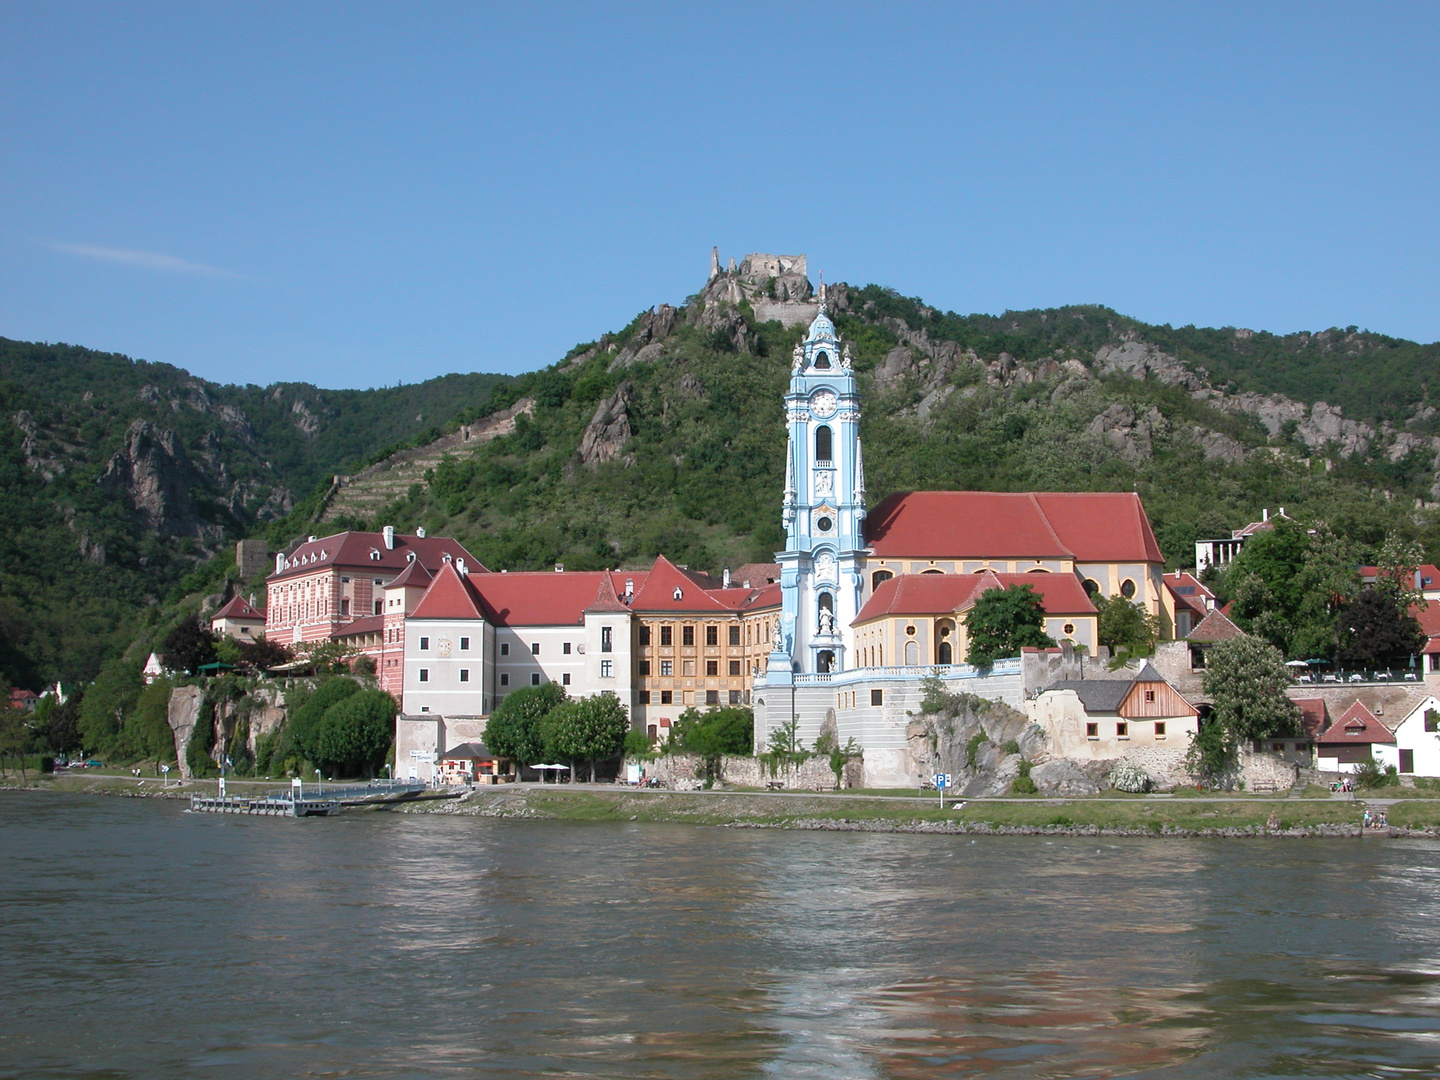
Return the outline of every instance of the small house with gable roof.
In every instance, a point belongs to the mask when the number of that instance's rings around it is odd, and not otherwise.
[[[211,617],[210,625],[213,634],[251,641],[265,636],[266,614],[254,605],[253,600],[248,600],[236,594]]]
[[[1183,756],[1198,728],[1198,711],[1147,662],[1134,677],[1064,680],[1051,684],[1026,705],[1031,719],[1047,733],[1047,749],[1054,755],[1078,760],[1120,758],[1142,747],[1176,750]]]
[[[1388,753],[1393,754],[1396,742],[1395,734],[1358,698],[1345,712],[1325,729],[1317,739],[1316,762],[1320,771],[1339,772],[1354,772],[1361,763]]]
[[[1394,766],[1400,774],[1427,777],[1440,777],[1440,697],[1429,694],[1409,710],[1393,731],[1395,742],[1393,746],[1381,743],[1372,746],[1373,756],[1384,766]]]

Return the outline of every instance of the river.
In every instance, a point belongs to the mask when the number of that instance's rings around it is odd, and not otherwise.
[[[1087,839],[822,833],[360,813],[304,821],[189,814],[178,802],[0,792],[0,1078],[565,1076],[714,1078],[1105,1077],[1360,1077],[1440,1074],[1440,844],[1428,841]]]

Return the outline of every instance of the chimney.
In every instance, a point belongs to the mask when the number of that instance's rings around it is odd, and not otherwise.
[[[275,573],[282,573],[286,568],[286,559],[284,553],[277,553],[275,557]]]
[[[314,535],[309,535],[307,541],[307,542],[312,543],[316,541],[317,537]]]
[[[1423,591],[1423,583],[1421,571],[1417,568],[1414,574],[1414,587],[1416,591]]]
[[[426,531],[424,527],[417,527],[415,534],[417,538],[422,539],[426,537]]]
[[[1283,518],[1285,515],[1285,510],[1283,506],[1278,508],[1278,516]]]
[[[1269,518],[1269,513],[1268,508],[1262,510],[1262,522],[1268,522]]]
[[[557,573],[564,573],[564,563],[555,563],[554,566],[554,571]]]
[[[382,530],[385,548],[388,550],[394,550],[394,545],[395,531],[394,526],[386,525]]]
[[[456,568],[459,574],[463,576],[467,574],[467,570],[464,558],[456,559]]]
[[[723,570],[723,588],[728,589],[731,587],[731,573],[728,567]]]

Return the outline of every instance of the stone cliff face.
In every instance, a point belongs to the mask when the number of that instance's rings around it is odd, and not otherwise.
[[[99,482],[103,490],[126,503],[138,524],[147,529],[169,536],[216,539],[224,530],[200,516],[192,493],[206,485],[173,432],[160,429],[148,421],[137,420],[128,428],[124,447],[112,456]]]

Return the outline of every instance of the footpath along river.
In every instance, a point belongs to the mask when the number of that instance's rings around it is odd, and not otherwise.
[[[1440,1074],[1440,841],[1313,840],[1294,842],[784,832],[645,823],[571,823],[430,815],[358,814],[311,820],[198,815],[172,802],[0,791],[0,1077],[786,1077],[1331,1077]]]

